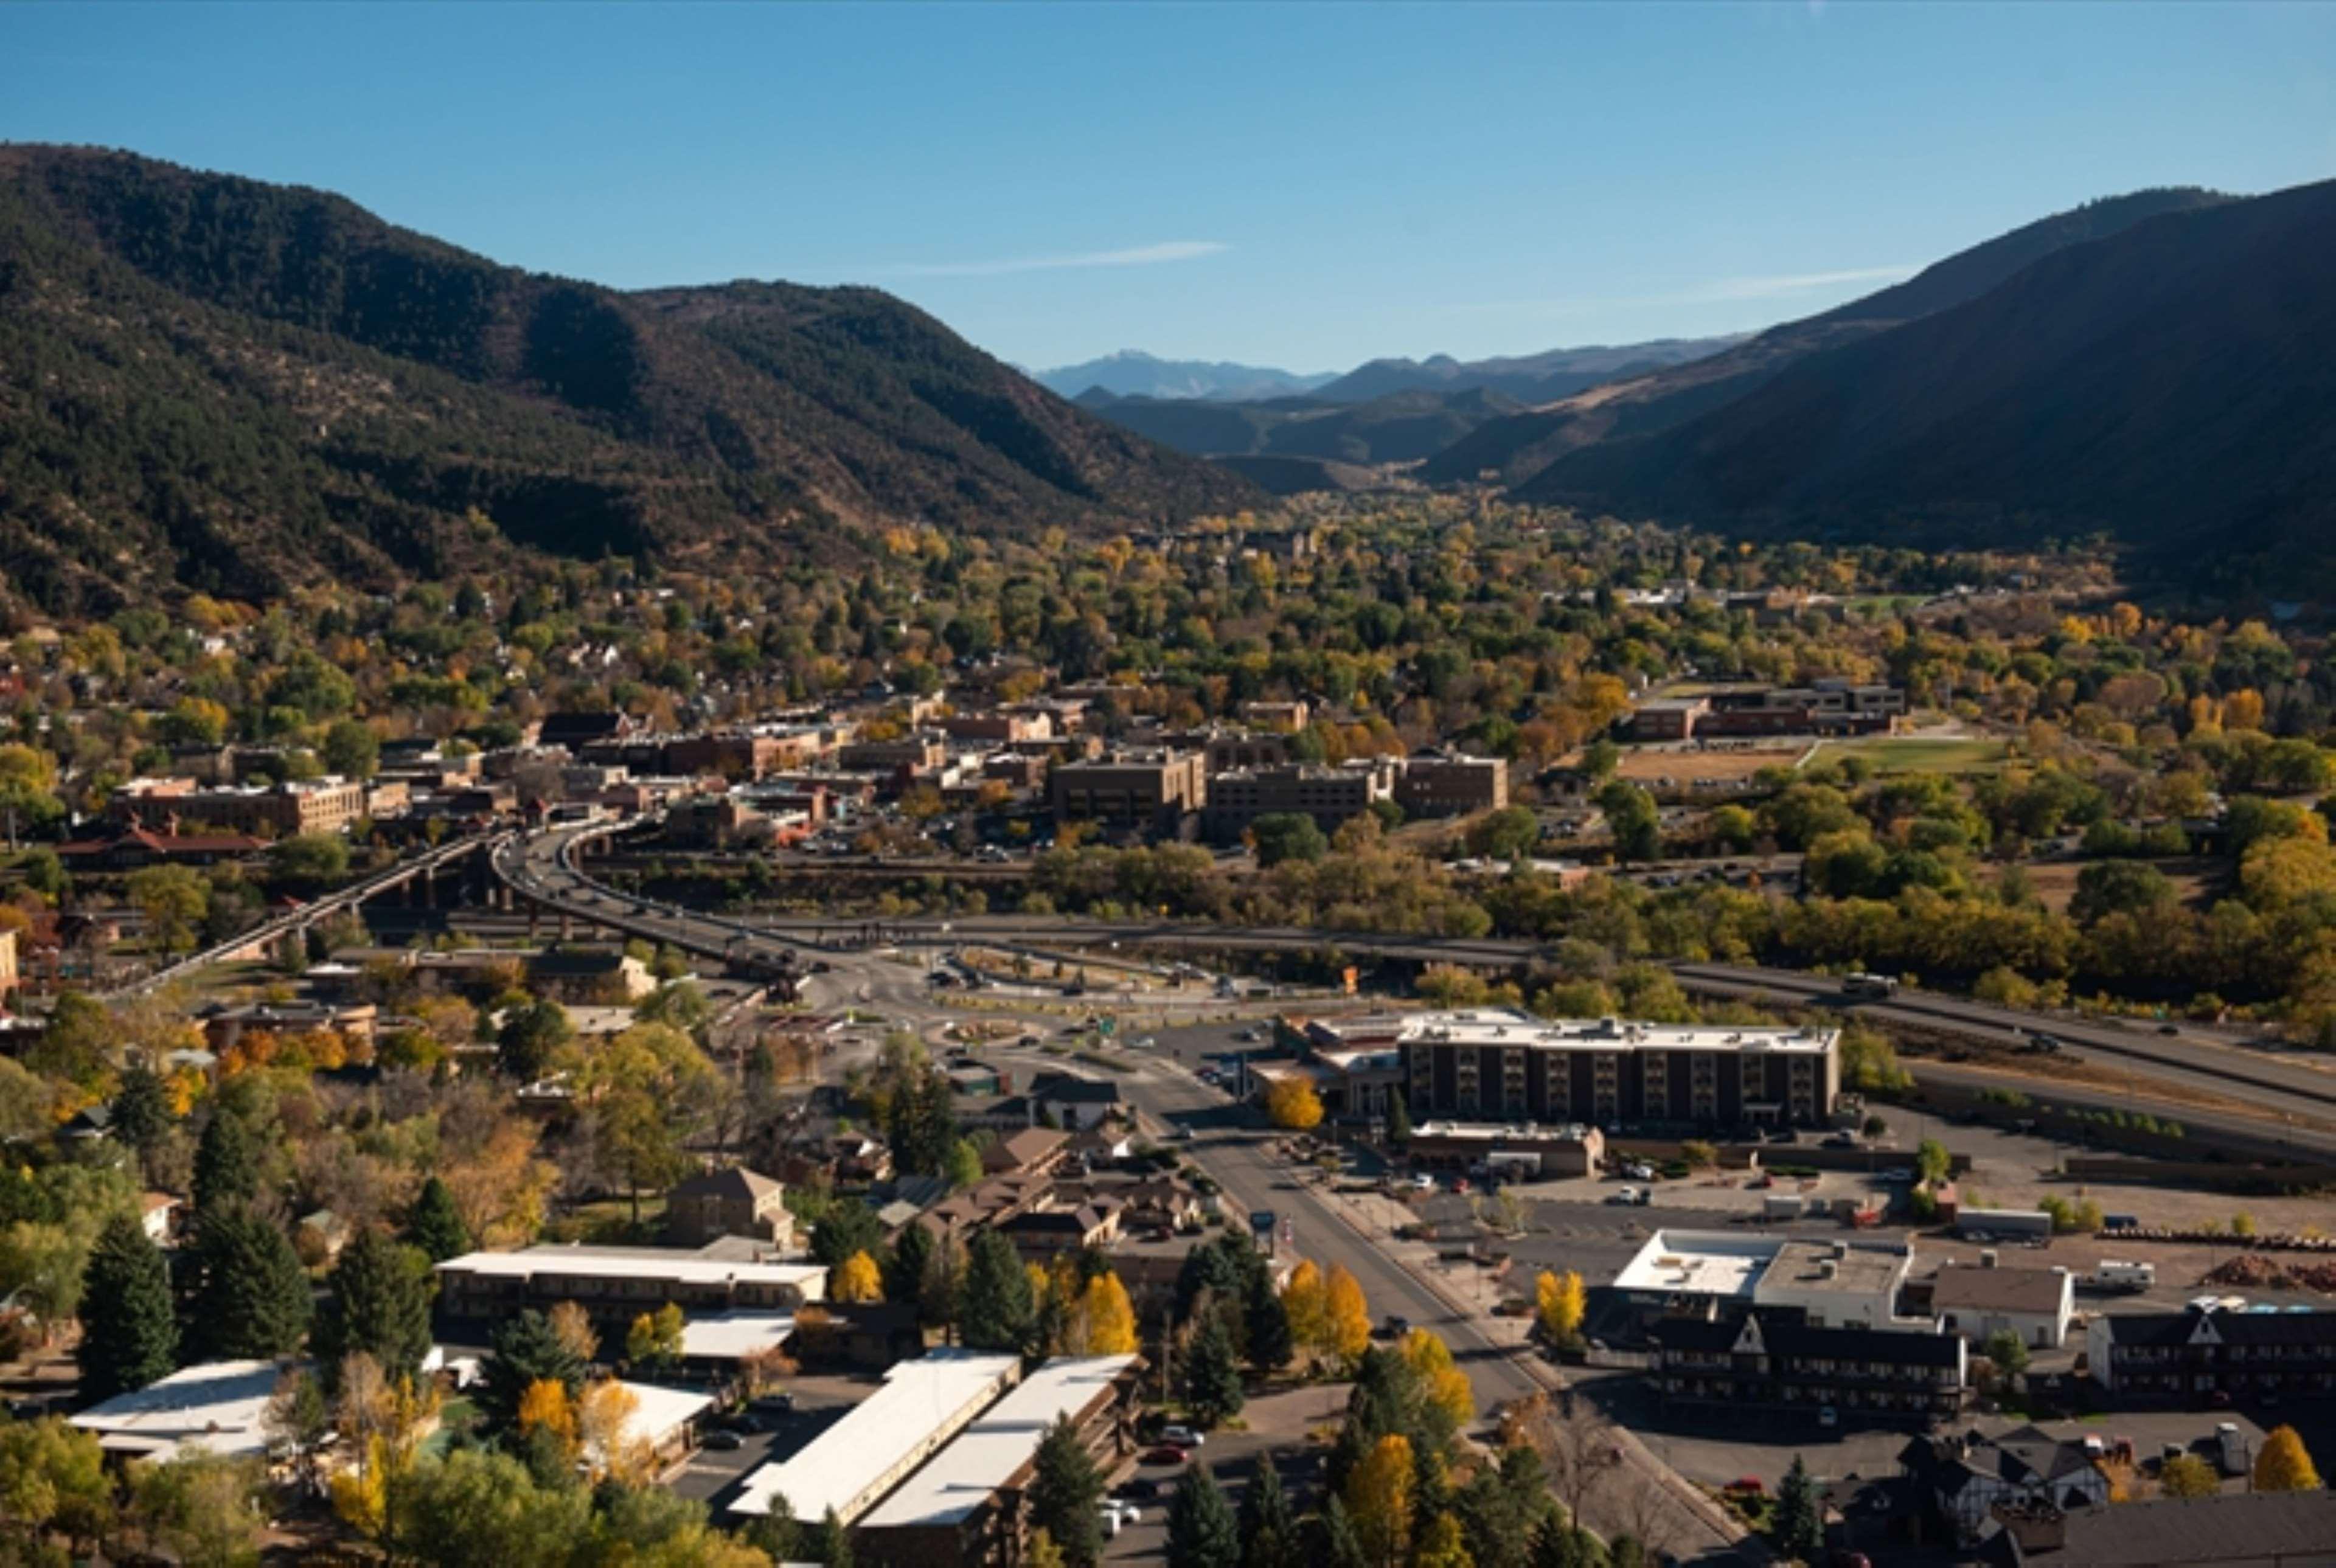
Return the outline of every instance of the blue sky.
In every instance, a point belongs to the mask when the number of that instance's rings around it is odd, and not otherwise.
[[[2255,192],[2336,175],[2336,5],[19,5],[0,7],[0,139],[90,142],[346,194],[390,219],[510,262],[628,287],[767,277],[887,287],[1017,363],[1048,366],[1122,347],[1327,370],[1383,354],[1475,355],[1747,328],[1822,309],[1967,244],[2092,197],[2166,183]]]

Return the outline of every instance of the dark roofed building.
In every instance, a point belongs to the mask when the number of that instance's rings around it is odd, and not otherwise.
[[[632,733],[636,726],[629,716],[617,710],[557,712],[545,717],[538,735],[539,745],[564,746],[573,751],[589,743],[620,737]]]
[[[1821,1328],[1748,1312],[1737,1320],[1673,1319],[1657,1322],[1650,1332],[1657,1351],[1655,1388],[1668,1407],[1815,1413],[1829,1407],[1844,1420],[1926,1422],[1956,1414],[1967,1398],[1965,1345],[1955,1336],[1854,1328]]]
[[[1967,1562],[2010,1564],[2021,1568],[2336,1568],[2336,1493],[2320,1491],[2282,1493],[2233,1493],[2187,1499],[2159,1498],[2068,1511],[2040,1508],[2009,1512],[1995,1533]]]
[[[257,855],[268,848],[265,841],[246,834],[230,833],[185,833],[176,832],[174,821],[170,833],[156,833],[138,825],[123,825],[97,839],[73,841],[58,845],[55,853],[70,866],[108,871],[138,869],[159,864],[208,865]]]
[[[2312,1310],[2240,1311],[2191,1309],[2176,1312],[2117,1314],[2096,1313],[2088,1322],[2086,1339],[2090,1376],[2105,1390],[2129,1400],[2177,1400],[2196,1405],[2220,1392],[2240,1400],[2273,1393],[2321,1398],[2336,1391],[2336,1311]]]
[[[2056,1440],[2032,1425],[1990,1438],[1973,1431],[1912,1440],[1899,1455],[1903,1472],[1926,1495],[1933,1511],[1957,1539],[1968,1543],[1981,1538],[1999,1508],[2043,1506],[2066,1510],[2104,1505],[2110,1499],[2109,1479],[2082,1442]]]

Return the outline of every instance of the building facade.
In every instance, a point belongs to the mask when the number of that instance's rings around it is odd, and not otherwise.
[[[2210,1403],[2219,1395],[2239,1401],[2269,1395],[2321,1398],[2336,1391],[2336,1311],[2302,1309],[2237,1310],[2194,1306],[2178,1312],[2117,1314],[2096,1312],[2088,1323],[2086,1341],[2090,1375],[2103,1389],[2134,1402]]]
[[[1653,1385],[1668,1408],[1727,1407],[1748,1413],[1791,1413],[1815,1417],[1830,1408],[1839,1421],[1925,1423],[1955,1416],[1967,1398],[1967,1363],[1963,1340],[1952,1335],[1901,1333],[1881,1329],[1822,1328],[1747,1314],[1737,1320],[1678,1319],[1656,1324],[1650,1331],[1657,1357]]]
[[[1395,782],[1394,799],[1408,817],[1435,817],[1468,814],[1505,807],[1509,803],[1507,763],[1501,757],[1478,757],[1453,752],[1419,753],[1406,760]]]
[[[1549,1021],[1507,1008],[1416,1015],[1399,1031],[1406,1105],[1414,1117],[1709,1127],[1825,1125],[1833,1119],[1839,1093],[1838,1032],[1832,1030],[1674,1026],[1613,1019]]]
[[[1114,826],[1149,828],[1165,826],[1186,813],[1199,812],[1209,803],[1204,753],[1163,748],[1155,751],[1128,751],[1095,759],[1057,763],[1049,775],[1049,802],[1058,821],[1093,821]]]
[[[1209,780],[1206,814],[1210,836],[1224,842],[1237,839],[1261,815],[1291,814],[1309,816],[1326,835],[1370,809],[1374,803],[1393,797],[1394,770],[1384,760],[1334,768],[1296,764],[1215,774]]]

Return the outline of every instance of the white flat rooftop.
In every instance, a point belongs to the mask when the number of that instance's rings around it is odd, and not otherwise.
[[[686,1359],[737,1360],[779,1347],[793,1332],[796,1320],[792,1312],[736,1310],[688,1319],[685,1321],[683,1352]]]
[[[634,1398],[635,1407],[625,1424],[624,1437],[660,1446],[684,1426],[715,1405],[712,1395],[655,1384],[624,1381],[619,1385]]]
[[[231,1456],[263,1453],[268,1445],[264,1412],[287,1364],[266,1360],[234,1360],[190,1367],[138,1390],[123,1393],[69,1417],[70,1424],[97,1435],[102,1447],[112,1454],[169,1456],[186,1446]]]
[[[1687,1293],[1749,1300],[1759,1280],[1784,1245],[1783,1238],[1743,1236],[1717,1232],[1660,1231],[1650,1239],[1615,1278],[1614,1289],[1630,1292]]]
[[[806,1287],[823,1278],[827,1271],[821,1265],[743,1261],[676,1250],[667,1252],[622,1249],[599,1249],[546,1244],[509,1251],[475,1251],[438,1263],[436,1271],[516,1278],[558,1275],[665,1280],[700,1284],[763,1283]]]
[[[958,1524],[988,1501],[1034,1455],[1046,1430],[1063,1417],[1076,1418],[1137,1359],[1131,1355],[1055,1359],[1047,1362],[946,1446],[860,1524],[863,1529]]]
[[[1416,1014],[1406,1019],[1398,1037],[1402,1043],[1504,1046],[1595,1050],[1689,1050],[1825,1055],[1833,1048],[1838,1031],[1808,1028],[1685,1026],[1619,1019],[1544,1020],[1515,1009],[1486,1008]]]
[[[788,1460],[762,1467],[750,1475],[731,1510],[742,1514],[767,1514],[774,1497],[784,1495],[797,1521],[821,1521],[832,1508],[841,1523],[852,1524],[871,1500],[871,1491],[959,1428],[1009,1383],[1020,1368],[1019,1357],[941,1349],[896,1365],[886,1374],[884,1385]]]

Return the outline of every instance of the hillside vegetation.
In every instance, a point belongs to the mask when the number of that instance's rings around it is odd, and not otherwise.
[[[1100,422],[968,345],[934,319],[876,290],[748,283],[629,294],[508,268],[383,221],[343,199],[87,150],[0,148],[0,558],[10,592],[54,611],[93,610],[181,586],[258,597],[318,577],[443,576],[472,556],[507,550],[776,562],[847,551],[870,531],[903,526],[979,531],[1126,523],[1241,505],[1257,493],[1238,478]]]

